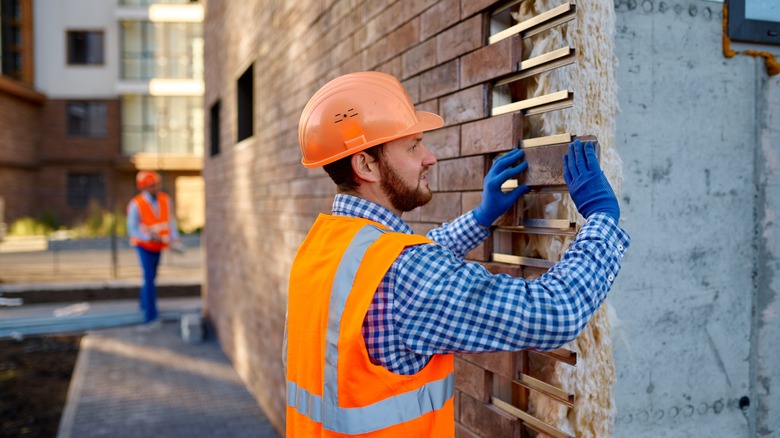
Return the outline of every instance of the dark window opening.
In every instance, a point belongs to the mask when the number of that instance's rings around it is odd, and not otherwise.
[[[77,65],[102,65],[104,62],[104,33],[101,31],[67,31],[68,59],[68,64]]]
[[[238,80],[237,87],[238,121],[238,140],[239,142],[253,135],[253,67],[251,64]]]
[[[69,173],[67,177],[67,203],[70,208],[84,208],[88,206],[91,200],[101,205],[105,205],[105,183],[103,175],[99,173]]]
[[[107,106],[105,102],[69,102],[66,107],[67,117],[67,125],[68,135],[73,136],[98,137],[104,137],[107,133],[106,125],[107,111]]]
[[[214,156],[220,154],[220,112],[221,104],[219,100],[211,106],[210,113],[210,156]]]
[[[0,68],[3,75],[9,76],[15,79],[21,79],[22,75],[22,40],[21,33],[22,21],[20,4],[19,0],[0,0],[0,36],[2,56],[2,62]]]
[[[780,45],[780,3],[775,0],[727,0],[728,14],[728,36],[734,41]]]

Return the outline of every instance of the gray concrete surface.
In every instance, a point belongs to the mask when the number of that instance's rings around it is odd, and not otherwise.
[[[777,305],[780,232],[776,218],[780,216],[780,76],[768,77],[763,60],[741,55],[728,60],[722,53],[722,2],[698,0],[616,0],[619,114],[617,121],[617,147],[624,163],[622,222],[634,240],[609,299],[621,321],[615,328],[616,400],[618,411],[615,437],[780,437],[780,348],[780,322]]]

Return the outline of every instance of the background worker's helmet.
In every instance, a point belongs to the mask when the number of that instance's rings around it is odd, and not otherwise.
[[[430,112],[416,111],[411,100],[399,81],[393,76],[378,72],[361,72],[341,76],[329,82],[316,92],[304,108],[299,124],[299,142],[303,157],[302,164],[308,168],[320,167],[371,147],[406,136],[442,127],[444,123],[441,117]]]
[[[143,190],[161,181],[161,176],[157,172],[144,170],[137,173],[136,178],[136,185],[138,190]]]

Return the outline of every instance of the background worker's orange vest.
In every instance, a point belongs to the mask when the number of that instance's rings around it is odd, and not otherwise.
[[[159,192],[156,195],[158,205],[159,215],[155,213],[154,209],[142,194],[136,195],[131,202],[135,202],[139,212],[140,222],[140,232],[147,233],[153,231],[157,233],[162,241],[158,242],[136,238],[131,236],[130,243],[133,246],[140,246],[150,251],[159,252],[168,247],[170,236],[169,206],[168,197],[165,193]]]
[[[371,363],[361,331],[364,318],[378,286],[393,262],[405,247],[433,242],[421,236],[390,232],[376,223],[363,219],[320,215],[300,248],[292,267],[288,302],[287,337],[287,368],[288,404],[286,412],[287,438],[364,436],[401,438],[454,436],[453,381],[453,355],[435,355],[423,370],[411,376],[398,375]]]

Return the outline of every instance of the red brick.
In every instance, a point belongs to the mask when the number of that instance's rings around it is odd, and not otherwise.
[[[448,221],[452,220],[460,215],[460,193],[440,193],[435,193],[431,201],[424,206],[420,207],[420,220],[424,222],[431,222],[439,224]]]
[[[468,155],[492,153],[506,151],[517,147],[518,141],[522,134],[522,115],[518,112],[486,118],[475,122],[467,123],[462,125],[462,136],[461,155]]]
[[[424,136],[424,143],[429,150],[435,155],[438,160],[456,157],[459,155],[460,145],[460,136],[461,126],[450,126],[452,127],[442,128],[437,130],[426,132]]]
[[[460,419],[462,425],[473,431],[479,431],[479,434],[486,437],[512,437],[519,420],[503,412],[489,404],[483,403],[466,394],[461,394],[461,415]]]
[[[437,35],[435,39],[436,45],[437,61],[441,63],[482,47],[483,43],[486,39],[483,29],[483,16],[476,16],[472,18],[462,22]]]
[[[495,4],[499,3],[502,0],[461,0],[461,9],[462,17],[465,18],[470,16],[476,13],[486,10]]]
[[[441,98],[440,99],[441,114],[448,126],[484,118],[486,114],[485,89],[484,85],[478,85]]]
[[[420,95],[422,100],[426,100],[457,91],[460,88],[459,83],[459,60],[456,59],[445,64],[440,65],[421,74],[420,77]]]
[[[396,57],[376,67],[374,70],[386,73],[395,77],[400,77],[401,73],[401,62],[400,57]]]
[[[518,353],[514,352],[497,352],[495,353],[471,354],[462,354],[458,356],[463,360],[472,363],[476,366],[503,377],[510,380],[518,378]]]
[[[443,160],[438,163],[440,177],[439,186],[440,190],[447,191],[481,190],[483,185],[483,181],[485,174],[485,156],[473,156],[475,157],[460,158],[449,160]]]
[[[481,189],[478,191],[470,191],[462,193],[462,205],[463,209],[462,214],[472,210],[476,208],[480,204],[482,197],[482,191]]]
[[[420,83],[419,76],[415,76],[404,81],[402,81],[402,85],[406,91],[413,103],[417,104],[420,100]]]
[[[387,39],[381,39],[367,48],[362,53],[363,63],[368,70],[373,70],[378,65],[379,65],[389,58],[387,55]]]
[[[479,262],[487,262],[491,261],[492,248],[491,243],[492,238],[488,237],[484,242],[473,249],[466,254],[466,259]]]
[[[419,40],[420,20],[415,18],[397,29],[387,36],[387,56],[394,56],[403,52],[416,45]]]
[[[455,385],[462,393],[470,395],[476,399],[484,402],[488,402],[492,392],[492,379],[489,373],[475,364],[466,361],[459,357],[455,358]]]
[[[415,105],[416,110],[423,111],[431,112],[436,114],[440,114],[440,112],[438,104],[438,100],[433,99],[428,101],[422,102]]]
[[[461,424],[456,422],[455,427],[455,438],[480,438],[480,436],[471,431]]]
[[[403,70],[403,79],[408,78],[432,67],[436,65],[436,41],[433,39],[422,43],[412,48],[403,54],[402,60]]]
[[[438,2],[432,7],[426,11],[421,16],[421,40],[426,40],[458,22],[460,15],[460,9],[459,0],[443,0]]]
[[[516,35],[512,37],[504,39],[496,43],[485,46],[477,50],[464,55],[461,59],[461,82],[463,87],[467,87],[482,82],[494,79],[517,71],[521,58],[522,47],[520,37]]]

